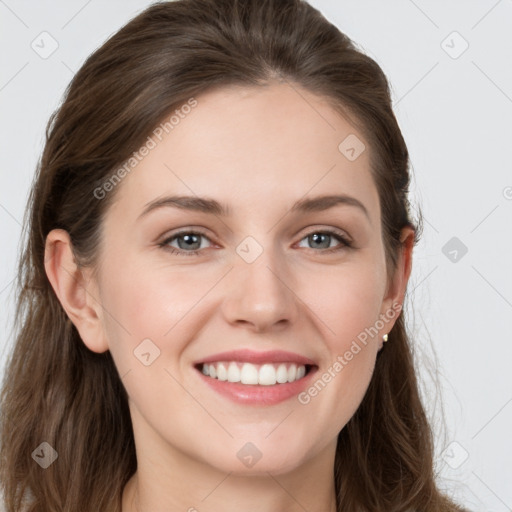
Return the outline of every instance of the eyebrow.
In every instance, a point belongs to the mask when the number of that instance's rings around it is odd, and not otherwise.
[[[167,196],[147,203],[143,211],[139,216],[138,219],[157,209],[165,207],[173,207],[181,209],[200,212],[220,216],[227,217],[232,215],[232,211],[229,206],[210,198],[194,196]],[[357,199],[351,196],[345,195],[326,195],[310,198],[301,199],[295,203],[289,211],[303,213],[324,211],[339,205],[346,205],[355,207],[365,214],[369,221],[371,221],[368,211],[364,205]]]

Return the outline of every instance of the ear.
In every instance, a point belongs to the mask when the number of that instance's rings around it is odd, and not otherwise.
[[[56,295],[66,313],[77,329],[83,342],[91,351],[99,353],[104,352],[109,348],[103,328],[102,317],[103,310],[93,281],[90,277],[90,271],[79,267],[75,259],[69,234],[65,230],[55,229],[47,235],[45,249],[45,267],[46,273]]]
[[[412,267],[412,255],[414,244],[415,233],[413,227],[405,226],[401,232],[400,241],[402,245],[399,252],[397,264],[394,274],[389,280],[388,289],[383,301],[381,314],[385,315],[388,311],[387,319],[391,317],[390,311],[395,312],[391,320],[387,321],[382,334],[388,333],[392,328],[398,317],[404,302],[405,294]]]

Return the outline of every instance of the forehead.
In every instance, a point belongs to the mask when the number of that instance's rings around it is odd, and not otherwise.
[[[275,205],[290,205],[302,197],[336,193],[350,194],[363,201],[372,216],[378,215],[378,195],[371,176],[369,146],[361,133],[331,107],[327,101],[297,86],[286,83],[273,83],[265,86],[222,88],[197,96],[195,107],[175,111],[173,124],[167,123],[167,130],[160,130],[158,137],[151,133],[152,148],[123,180],[116,201],[117,207],[123,209],[124,215],[133,216],[140,214],[148,202],[166,194],[195,195],[213,197],[234,208],[260,208],[267,211],[270,198]],[[347,148],[357,152],[354,160],[354,151],[346,153]],[[171,113],[163,122],[171,118]]]

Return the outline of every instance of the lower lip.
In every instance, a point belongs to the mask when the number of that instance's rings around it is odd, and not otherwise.
[[[258,385],[248,385],[226,381],[221,381],[215,378],[207,377],[200,371],[196,369],[200,377],[208,385],[215,391],[224,396],[237,403],[252,405],[274,405],[289,399],[301,393],[310,383],[313,376],[318,369],[314,366],[302,379],[289,383],[278,384],[270,386]]]

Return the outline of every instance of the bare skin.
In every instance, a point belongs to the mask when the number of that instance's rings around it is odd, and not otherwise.
[[[403,248],[395,275],[387,276],[378,195],[369,167],[369,146],[360,133],[320,98],[300,88],[281,83],[255,88],[225,88],[196,97],[198,104],[119,184],[115,201],[105,217],[98,273],[76,267],[66,231],[52,230],[47,239],[46,270],[57,296],[89,349],[96,352],[110,350],[128,393],[139,469],[123,489],[122,512],[201,511],[316,512],[335,511],[333,467],[337,435],[356,411],[368,387],[384,334],[390,331],[398,315],[394,315],[343,367],[320,392],[301,403],[296,396],[273,405],[245,405],[226,398],[207,386],[194,363],[215,353],[241,348],[257,351],[286,350],[315,360],[319,378],[352,347],[353,339],[402,302],[411,270],[413,230],[405,227],[402,233]],[[206,197],[230,206],[230,217],[164,206],[140,216],[148,203],[172,194]],[[290,211],[295,202],[307,198],[341,194],[357,199],[365,209],[344,202],[322,211]],[[351,133],[366,144],[366,149],[352,162],[338,149],[338,145]],[[134,356],[134,350],[148,337],[161,353],[148,367]],[[248,441],[257,448],[262,457],[250,468],[236,455]],[[247,237],[254,239],[248,250],[262,253],[250,264],[236,250]],[[197,244],[188,249],[181,236],[168,240],[179,231],[202,231]],[[158,244],[167,239],[167,246],[183,252],[199,251],[196,255],[174,254]],[[316,242],[309,235],[335,231]],[[345,246],[335,235],[348,237],[353,246]]]

